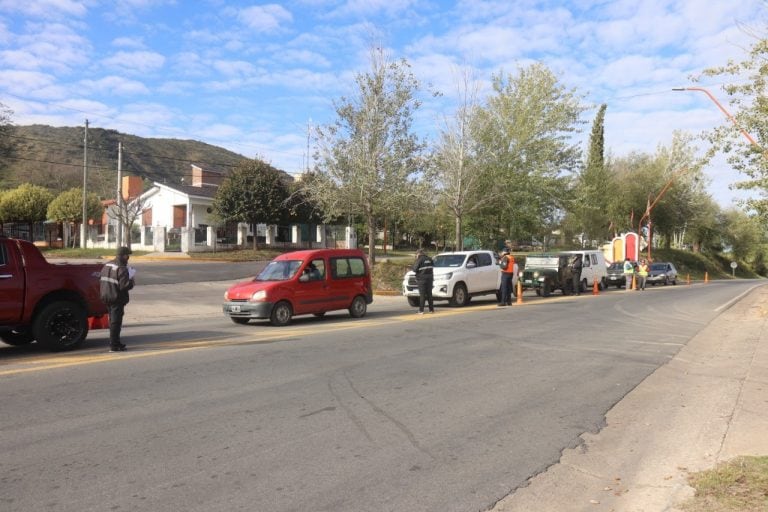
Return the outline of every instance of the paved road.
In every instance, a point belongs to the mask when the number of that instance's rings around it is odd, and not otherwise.
[[[144,285],[172,284],[176,283],[239,280],[254,276],[267,264],[263,261],[245,262],[203,262],[187,261],[183,262],[173,261],[143,261],[139,257],[130,264],[137,269],[137,284]]]
[[[399,297],[381,298],[362,322],[349,319],[343,312],[324,319],[299,319],[283,330],[260,323],[242,326],[190,306],[169,315],[150,302],[150,294],[188,296],[195,289],[199,303],[218,303],[222,282],[149,287],[127,309],[144,317],[127,321],[125,339],[132,350],[125,354],[106,354],[105,332],[95,333],[83,351],[52,356],[34,353],[31,348],[0,350],[0,382],[4,395],[0,443],[3,510],[108,510],[372,510],[468,511],[486,509],[558,460],[563,450],[581,443],[581,434],[602,429],[607,411],[705,327],[718,307],[750,284],[742,282],[708,286],[670,287],[642,292],[608,292],[596,297],[553,298],[501,310],[488,301],[465,309],[438,307],[438,314],[419,317]]]

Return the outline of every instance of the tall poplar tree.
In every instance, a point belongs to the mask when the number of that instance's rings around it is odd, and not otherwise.
[[[596,240],[600,242],[608,237],[610,224],[608,207],[612,197],[613,184],[612,175],[605,165],[604,146],[604,126],[605,114],[607,106],[603,103],[599,108],[592,127],[586,164],[576,179],[571,210],[576,226],[584,235],[586,240]]]

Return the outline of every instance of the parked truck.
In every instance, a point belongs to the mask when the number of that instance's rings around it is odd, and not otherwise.
[[[573,293],[572,273],[570,262],[572,255],[565,253],[533,255],[527,256],[522,278],[523,289],[534,289],[537,295],[547,297],[556,290],[560,290],[564,296]]]
[[[102,264],[55,264],[48,262],[37,247],[31,242],[0,236],[0,340],[11,345],[23,345],[34,341],[53,351],[74,349],[84,341],[88,333],[88,317],[101,317],[108,312],[99,295],[99,277]]]

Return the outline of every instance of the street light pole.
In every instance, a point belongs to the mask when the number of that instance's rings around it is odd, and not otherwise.
[[[89,122],[86,118],[85,122],[84,139],[83,168],[83,179],[82,202],[82,222],[80,232],[80,247],[84,249],[87,248],[87,168],[87,156],[88,130]]]

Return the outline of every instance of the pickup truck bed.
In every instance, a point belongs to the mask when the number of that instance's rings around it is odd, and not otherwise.
[[[51,350],[63,350],[75,348],[83,342],[88,332],[88,317],[100,317],[106,313],[106,307],[99,298],[99,275],[102,264],[53,264],[48,262],[36,246],[30,242],[11,238],[0,237],[0,339],[10,345],[21,345],[35,341]]]

